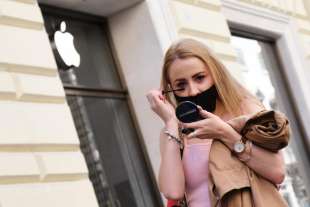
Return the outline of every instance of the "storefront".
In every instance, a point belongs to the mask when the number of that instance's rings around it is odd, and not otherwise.
[[[310,4],[305,0],[267,1],[257,0],[169,0],[130,0],[126,1],[102,0],[88,1],[50,0],[3,0],[0,4],[1,14],[0,23],[0,104],[2,132],[0,142],[0,167],[0,194],[0,206],[113,206],[160,206],[164,204],[156,183],[160,162],[158,133],[162,125],[149,108],[145,95],[148,90],[158,87],[163,55],[170,43],[180,37],[190,37],[202,41],[212,49],[237,79],[262,100],[266,107],[284,111],[291,121],[292,135],[290,146],[283,152],[287,166],[287,177],[280,189],[291,207],[310,207],[310,131],[307,126],[310,120],[310,93],[310,77],[307,69],[310,63]]]

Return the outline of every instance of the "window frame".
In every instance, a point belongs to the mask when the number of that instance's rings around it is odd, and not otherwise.
[[[143,169],[153,186],[151,190],[154,194],[156,202],[154,205],[158,206],[162,205],[162,199],[160,194],[157,188],[157,184],[156,179],[152,170],[151,163],[147,153],[145,144],[139,132],[139,129],[134,119],[134,113],[132,108],[129,102],[129,96],[128,92],[120,75],[119,67],[119,63],[115,59],[116,54],[111,40],[111,35],[108,30],[104,30],[107,38],[109,47],[113,62],[115,66],[116,72],[120,81],[121,89],[113,89],[105,87],[90,87],[82,85],[74,85],[61,82],[65,91],[65,96],[73,96],[90,97],[120,99],[127,100],[127,104],[131,119],[137,133],[137,141],[139,144],[141,152],[144,155],[143,160],[145,165],[145,169]],[[108,23],[105,17],[104,17],[66,9],[47,5],[43,4],[39,4],[42,13],[60,17],[63,16],[82,21],[88,21],[93,22],[97,24],[102,24],[103,28],[108,28]],[[145,197],[143,196],[142,200],[145,200]],[[58,70],[62,70],[59,67]]]

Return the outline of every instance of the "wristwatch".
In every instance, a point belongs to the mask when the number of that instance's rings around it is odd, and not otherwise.
[[[239,154],[243,153],[244,152],[246,147],[244,142],[242,137],[241,139],[234,143],[233,149],[234,153]]]

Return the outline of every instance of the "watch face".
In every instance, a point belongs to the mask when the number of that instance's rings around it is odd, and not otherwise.
[[[240,153],[244,151],[245,147],[245,146],[241,141],[236,143],[235,143],[234,147],[234,151],[238,153]]]

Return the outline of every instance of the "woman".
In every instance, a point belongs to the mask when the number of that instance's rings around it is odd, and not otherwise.
[[[211,144],[214,140],[219,140],[226,145],[237,158],[258,174],[274,184],[279,184],[284,180],[285,167],[281,152],[274,153],[257,146],[252,143],[243,142],[241,135],[229,125],[226,121],[245,114],[254,114],[264,109],[261,103],[234,79],[220,62],[211,52],[208,48],[198,41],[191,39],[182,39],[171,46],[166,53],[163,66],[161,87],[164,93],[160,90],[152,90],[146,95],[153,111],[161,118],[165,125],[160,134],[160,141],[161,161],[159,175],[159,189],[168,200],[181,200],[185,194],[189,207],[206,207],[211,206],[208,187],[209,177],[208,161]],[[204,120],[185,124],[178,121],[175,114],[175,108],[178,103],[187,100],[195,101],[199,108],[200,113]],[[180,128],[193,128],[194,132],[187,135],[178,132]],[[181,159],[179,139],[179,137],[184,145],[183,156]],[[243,144],[244,149],[238,149],[239,143]]]

